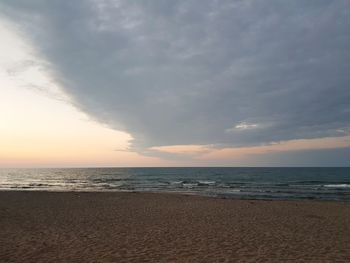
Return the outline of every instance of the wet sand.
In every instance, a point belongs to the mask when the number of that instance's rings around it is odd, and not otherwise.
[[[171,194],[117,193],[64,193],[42,192],[0,192],[0,262],[350,262],[350,203],[306,201],[263,201],[233,200]]]

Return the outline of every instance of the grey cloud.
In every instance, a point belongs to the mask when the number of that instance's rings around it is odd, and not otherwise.
[[[209,0],[185,1],[112,1],[83,1],[3,0],[0,5],[2,14],[20,25],[45,59],[50,62],[56,79],[73,99],[78,107],[98,120],[118,129],[126,130],[134,136],[133,148],[142,151],[152,146],[183,144],[213,144],[219,146],[245,146],[290,139],[341,136],[350,134],[350,30],[350,3],[346,0],[282,1],[278,0],[260,1],[213,1]],[[243,130],[231,129],[241,123],[257,124],[254,128]]]

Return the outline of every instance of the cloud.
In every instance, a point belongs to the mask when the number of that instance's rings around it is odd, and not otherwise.
[[[173,145],[171,146],[167,146],[151,147],[150,150],[155,151],[166,153],[174,154],[178,154],[181,156],[186,156],[184,157],[192,156],[203,155],[202,154],[210,152],[214,149],[211,145]]]
[[[350,148],[350,136],[345,136],[340,138],[338,137],[332,137],[312,139],[302,139],[294,140],[282,141],[278,143],[271,143],[267,145],[263,145],[246,147],[233,148],[213,149],[206,151],[198,152],[198,159],[207,160],[232,160],[255,156],[260,156],[254,159],[260,159],[262,155],[270,154],[274,154],[276,155],[280,154],[284,155],[288,152],[301,152],[323,150],[331,149]]]
[[[279,141],[314,138],[345,136],[350,134],[350,74],[348,74],[350,62],[350,17],[348,12],[350,5],[348,0],[330,1],[277,1],[221,0],[182,1],[82,0],[69,1],[19,0],[3,0],[0,4],[0,13],[17,24],[45,60],[51,65],[49,71],[81,110],[98,120],[111,126],[131,133],[134,139],[133,148],[141,152],[151,148],[173,145],[215,145],[219,147],[243,147]]]
[[[303,139],[274,142],[268,144],[244,147],[238,147],[220,148],[213,145],[178,145],[154,147],[150,148],[150,150],[155,151],[153,154],[161,153],[168,157],[177,157],[185,160],[191,157],[191,161],[197,164],[202,165],[206,163],[210,163],[214,164],[242,166],[247,165],[255,165],[264,159],[265,166],[267,162],[277,165],[276,160],[281,160],[286,158],[286,156],[295,156],[299,153],[307,154],[308,152],[314,154],[318,151],[325,151],[335,149],[347,148],[350,149],[350,136],[344,136],[342,137],[332,137],[309,139]],[[300,163],[300,157],[289,162],[283,161],[278,165],[284,165],[292,163],[296,160],[299,160],[299,164],[305,165],[308,159],[307,159]],[[335,158],[333,157],[329,159],[332,160],[318,165],[327,165],[340,162],[334,162]],[[341,159],[344,160],[350,160],[349,157]],[[283,157],[279,157],[281,154]],[[344,166],[344,161],[342,165]]]
[[[232,127],[228,129],[226,129],[226,132],[230,133],[232,132],[241,131],[245,131],[247,130],[259,128],[261,125],[253,123],[250,123],[243,122],[239,123],[233,127]]]

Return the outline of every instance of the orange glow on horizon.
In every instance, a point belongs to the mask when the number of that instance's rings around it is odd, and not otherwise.
[[[343,137],[333,137],[310,139],[303,139],[284,141],[277,143],[255,146],[246,147],[226,148],[220,149],[216,148],[212,145],[178,145],[155,147],[150,148],[151,150],[168,153],[176,154],[193,155],[196,160],[206,161],[221,160],[239,160],[248,156],[259,155],[269,153],[294,151],[311,150],[330,149],[350,147],[350,136],[345,136]]]

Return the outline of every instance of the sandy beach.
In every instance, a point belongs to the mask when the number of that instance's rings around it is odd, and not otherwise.
[[[265,201],[233,200],[173,194],[129,193],[91,193],[19,192],[5,192],[0,192],[0,262],[350,262],[350,203],[305,201]]]

